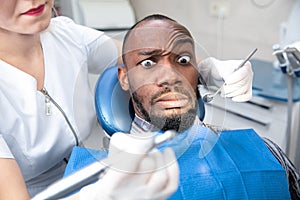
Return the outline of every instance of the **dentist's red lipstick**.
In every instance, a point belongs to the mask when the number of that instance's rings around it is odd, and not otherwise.
[[[42,14],[44,10],[45,6],[44,4],[42,5],[41,5],[35,8],[29,10],[21,14],[23,15],[36,16]]]

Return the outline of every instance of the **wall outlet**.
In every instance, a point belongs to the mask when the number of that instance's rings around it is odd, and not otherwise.
[[[230,9],[230,5],[229,1],[223,0],[219,1],[210,1],[209,8],[209,12],[211,16],[218,17],[227,17],[229,14]]]

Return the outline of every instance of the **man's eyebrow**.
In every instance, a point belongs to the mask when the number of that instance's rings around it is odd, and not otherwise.
[[[138,55],[143,56],[154,56],[159,55],[165,52],[166,52],[166,50],[160,49],[150,49],[148,50],[142,50],[138,52]],[[172,49],[173,49],[179,45],[189,43],[193,46],[194,46],[194,42],[192,38],[188,37],[183,37],[185,38],[182,38],[175,40],[173,46],[172,44]]]
[[[160,49],[155,49],[153,50],[145,50],[139,51],[139,53],[137,54],[144,56],[149,56],[158,55],[162,53],[164,51]]]
[[[177,47],[177,46],[182,44],[189,43],[193,46],[194,46],[194,42],[192,38],[188,37],[184,37],[186,38],[181,38],[174,41],[173,48]]]

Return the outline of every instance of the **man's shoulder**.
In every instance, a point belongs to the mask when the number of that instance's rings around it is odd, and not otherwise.
[[[264,144],[264,140],[263,139],[254,129],[250,128],[248,129],[240,129],[228,130],[224,130],[220,132],[220,138],[227,140],[239,142],[247,142],[245,143],[252,142],[258,143],[260,144]],[[242,138],[242,141],[241,140]]]
[[[219,142],[226,151],[234,155],[233,158],[242,159],[241,157],[246,158],[246,157],[250,160],[258,162],[264,163],[264,166],[268,169],[273,169],[282,170],[282,167],[272,152],[265,143],[264,139],[253,129],[239,129],[235,130],[230,130],[222,131],[220,134]]]
[[[257,135],[258,137],[258,133],[255,130],[251,128],[246,128],[248,129],[228,129],[222,130],[221,134],[225,135],[236,134],[236,135],[239,134],[244,134]]]

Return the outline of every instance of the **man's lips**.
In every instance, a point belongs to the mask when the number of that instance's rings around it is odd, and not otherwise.
[[[179,93],[175,93],[174,92],[170,93],[167,93],[160,96],[153,101],[153,103],[157,104],[165,108],[165,109],[178,108],[185,107],[189,102],[189,100],[187,96],[183,94]]]
[[[29,10],[21,14],[24,15],[38,15],[42,13],[45,7],[44,3],[43,5],[41,5],[35,8]]]

